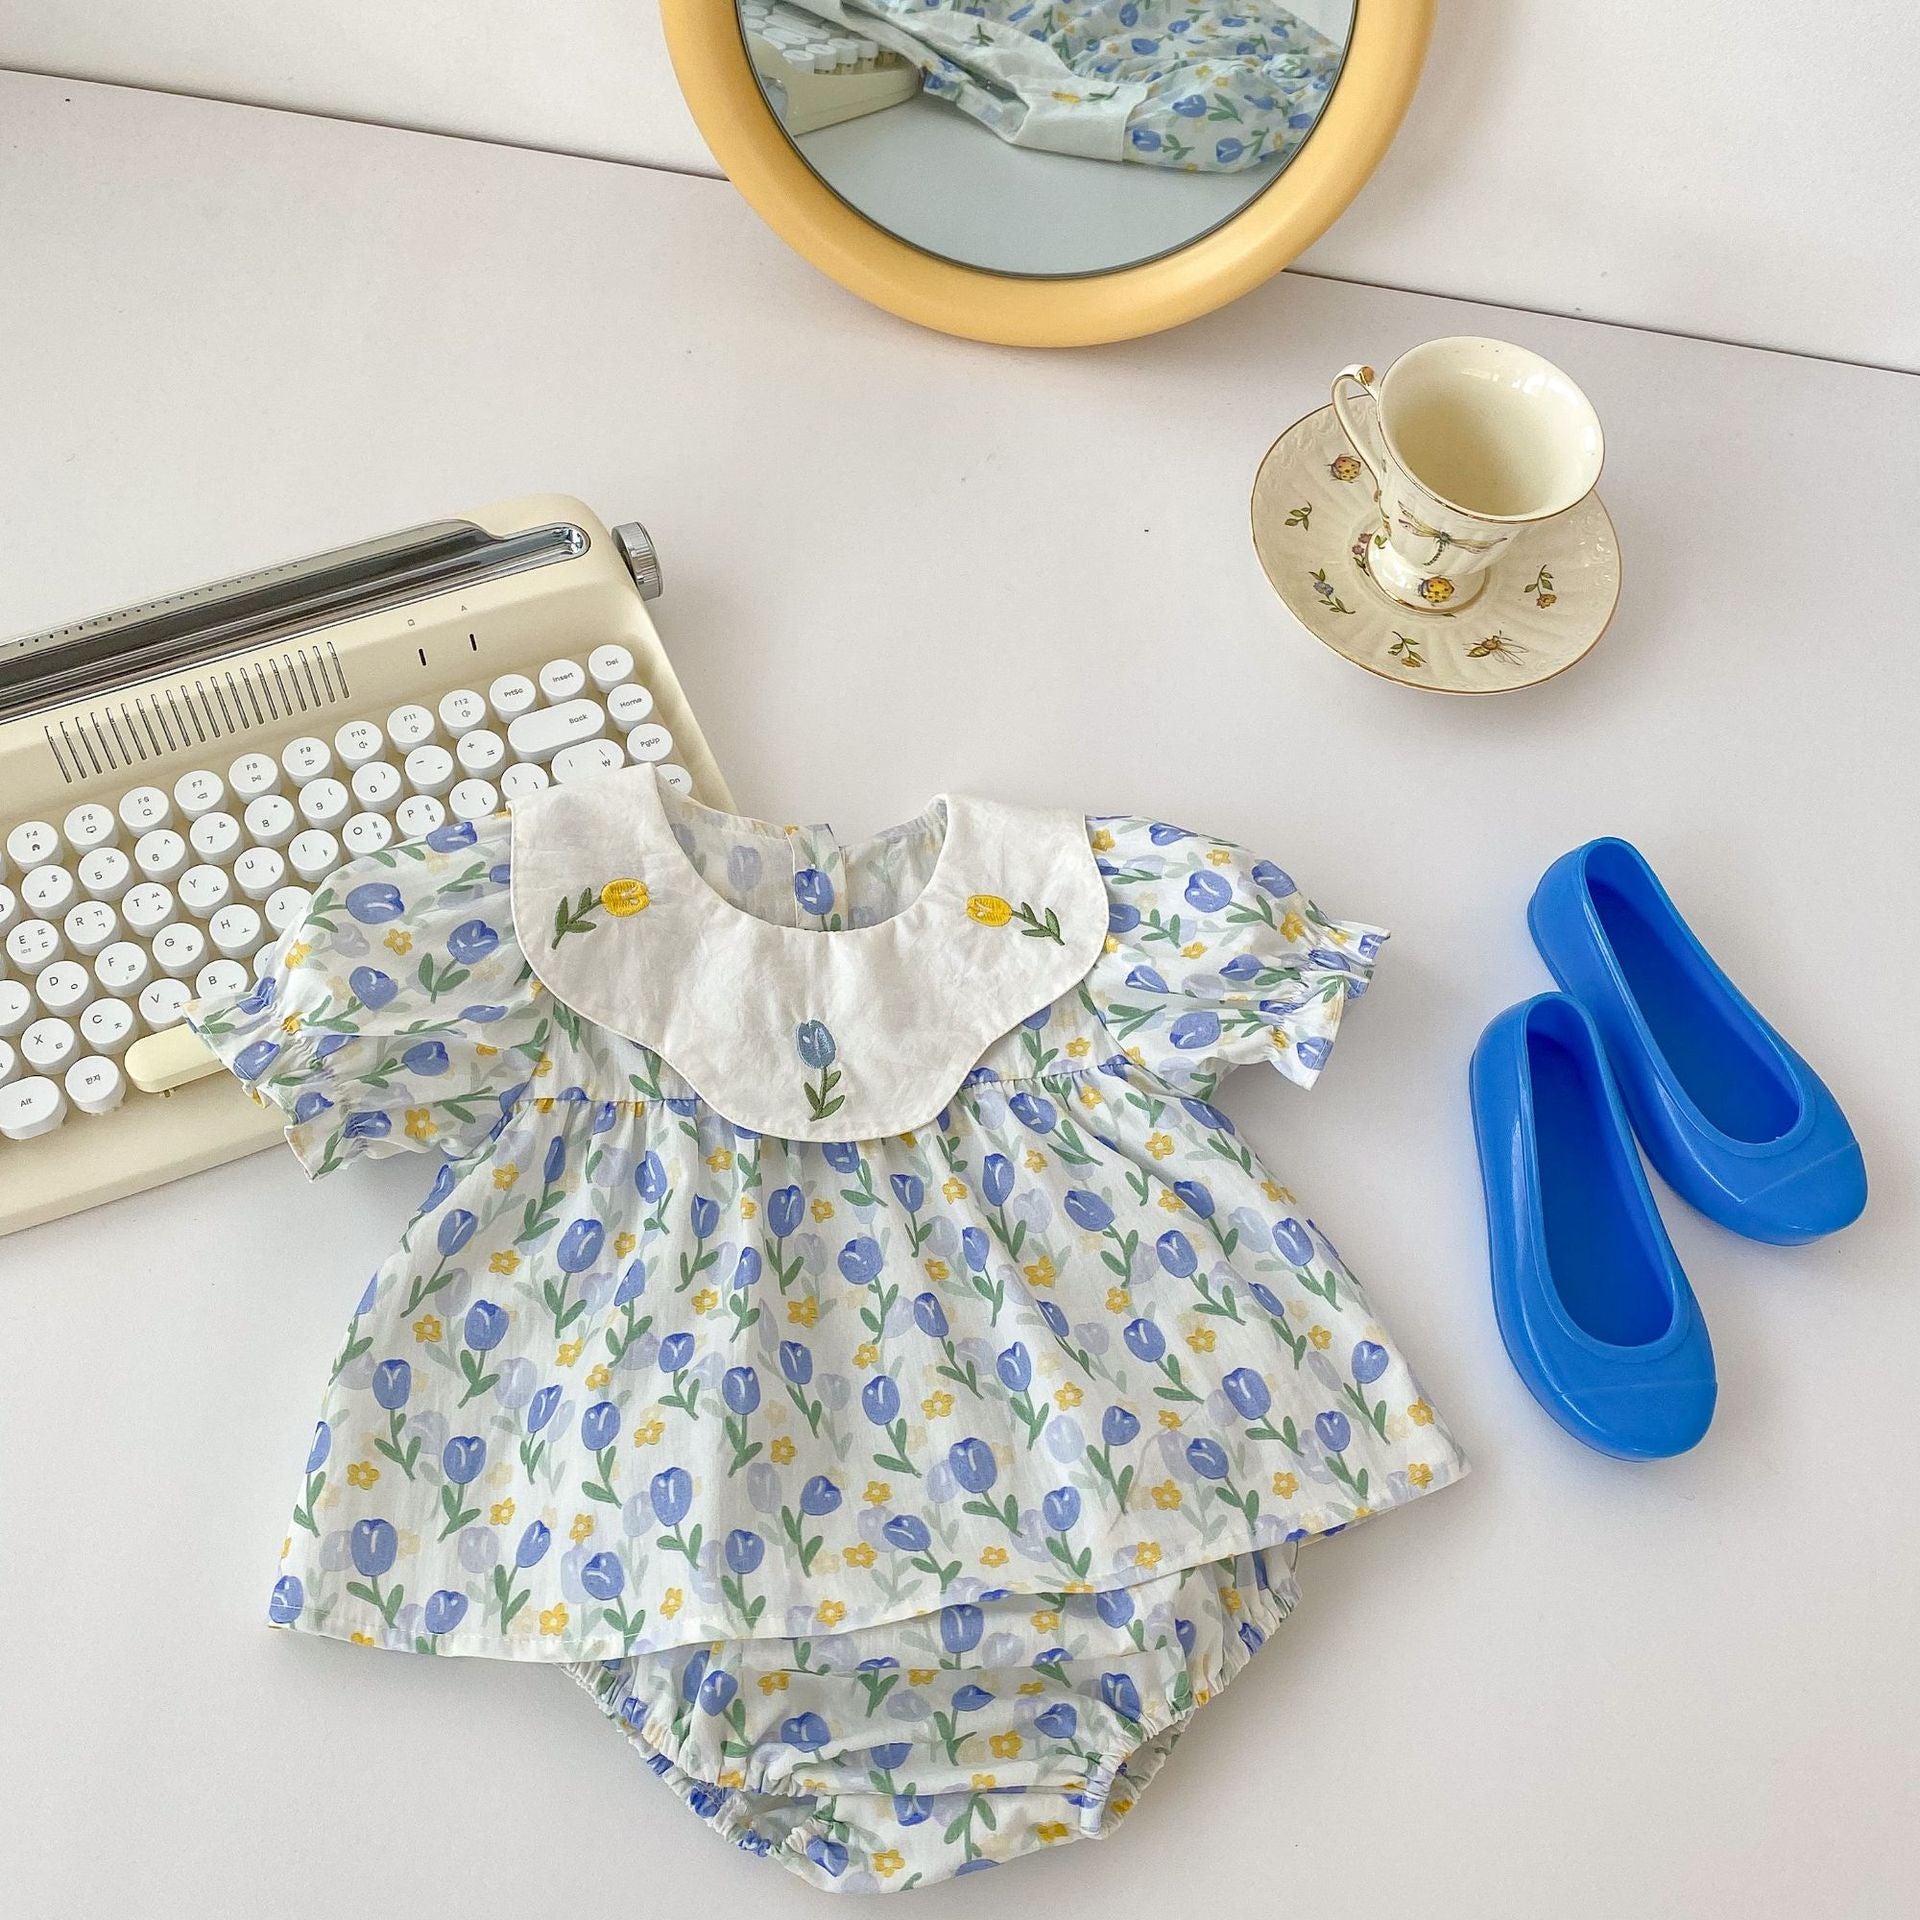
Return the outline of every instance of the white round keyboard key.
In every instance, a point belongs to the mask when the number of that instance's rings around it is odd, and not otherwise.
[[[178,978],[189,976],[201,966],[207,957],[207,935],[200,927],[190,922],[176,922],[158,931],[152,943],[154,961],[168,975]],[[244,909],[228,907],[221,913],[233,913]]]
[[[409,839],[420,838],[445,824],[447,819],[446,809],[439,800],[429,795],[416,794],[401,803],[395,814],[395,823],[401,835]]]
[[[60,1072],[79,1052],[78,1034],[72,1024],[64,1018],[51,1016],[34,1021],[22,1033],[19,1044],[22,1060],[33,1073],[50,1074]]]
[[[16,1141],[23,1141],[50,1132],[63,1122],[67,1110],[65,1096],[55,1080],[36,1075],[14,1081],[0,1090],[0,1135]]]
[[[678,794],[691,794],[693,787],[692,777],[684,767],[674,763],[666,763],[656,767],[656,777],[659,784]]]
[[[19,1063],[17,1051],[9,1042],[0,1039],[0,1087],[3,1087],[15,1079],[18,1072]]]
[[[189,847],[199,861],[223,867],[230,864],[244,843],[241,823],[226,811],[218,810],[201,815],[191,823],[188,834]]]
[[[298,818],[294,805],[278,793],[258,797],[247,804],[244,815],[244,827],[255,848],[277,849],[285,844],[296,830]]]
[[[166,826],[172,816],[172,804],[168,795],[157,786],[143,785],[132,789],[121,799],[118,810],[121,821],[129,832],[138,835]]]
[[[16,923],[21,916],[21,907],[17,896],[11,888],[0,883],[0,933],[3,933]]]
[[[133,941],[118,941],[103,949],[94,962],[94,976],[107,995],[116,997],[136,992],[152,978],[151,958],[147,947]]]
[[[5,947],[8,959],[22,976],[32,976],[59,957],[64,949],[64,938],[60,930],[52,924],[36,917],[21,920],[7,933]]]
[[[650,718],[654,709],[653,697],[648,689],[636,683],[627,683],[613,689],[607,694],[606,705],[609,716],[616,729],[626,733]]]
[[[625,762],[619,746],[612,741],[594,740],[566,748],[555,754],[551,766],[554,778],[563,785],[606,776],[622,770]]]
[[[470,689],[456,688],[443,695],[438,704],[438,717],[447,734],[455,737],[483,724],[487,716],[487,706],[482,696]]]
[[[445,794],[455,780],[455,765],[452,755],[436,743],[416,747],[405,757],[405,781],[414,794],[435,797]]]
[[[380,757],[386,746],[385,736],[377,725],[364,719],[344,723],[334,734],[334,749],[340,762],[349,772]]]
[[[141,835],[134,848],[134,863],[146,880],[169,883],[183,873],[191,862],[188,844],[179,833],[170,828],[160,828]]]
[[[545,663],[539,670],[537,677],[540,690],[549,705],[559,705],[578,697],[584,690],[587,678],[578,663],[570,659],[560,658]]]
[[[51,825],[43,821],[30,820],[21,823],[9,831],[6,842],[7,855],[17,869],[23,872],[53,859],[60,849],[59,837]]]
[[[110,1059],[88,1053],[67,1068],[63,1083],[66,1095],[75,1107],[88,1114],[104,1114],[119,1106],[126,1090],[125,1077],[119,1065]]]
[[[12,1036],[21,1032],[37,1014],[37,1005],[29,988],[18,980],[0,979],[0,1036]]]
[[[630,680],[636,666],[632,653],[624,646],[609,643],[590,652],[586,663],[588,673],[596,686],[604,693]]]
[[[231,998],[245,992],[252,982],[253,976],[247,964],[235,958],[223,957],[202,966],[194,981],[194,995],[197,1000],[208,1002]]]
[[[252,900],[263,900],[285,882],[286,864],[281,855],[271,847],[254,847],[241,854],[234,864],[234,878],[242,893]]]
[[[270,972],[274,971],[278,945],[277,941],[268,941],[256,950],[251,963],[252,971],[256,979],[265,978]]]
[[[45,864],[34,868],[23,876],[19,888],[20,901],[29,913],[49,920],[61,916],[80,898],[80,890],[73,871],[61,866]]]
[[[177,889],[180,904],[194,919],[204,921],[232,898],[234,881],[226,869],[210,864],[199,864],[188,869],[180,878]]]
[[[263,910],[266,923],[276,937],[305,918],[313,897],[307,888],[295,885],[285,885],[274,890],[266,899]]]
[[[129,1003],[116,997],[101,997],[90,1002],[81,1013],[78,1023],[82,1041],[91,1052],[111,1058],[122,1052],[133,1036],[137,1023],[134,1011]]]
[[[453,787],[447,797],[448,810],[455,820],[477,822],[490,818],[500,810],[499,792],[492,783],[483,779],[474,778],[461,781]]]
[[[515,673],[501,676],[493,681],[488,688],[488,703],[495,718],[505,724],[538,705],[538,694],[533,682],[523,674]]]
[[[332,833],[318,829],[309,829],[294,836],[288,847],[286,856],[290,869],[303,882],[316,882],[342,865],[340,842]]]
[[[120,904],[122,918],[129,932],[135,939],[149,940],[177,917],[177,903],[171,888],[159,883],[144,882],[128,890]]]
[[[300,789],[298,803],[300,814],[310,828],[330,829],[342,823],[354,809],[351,795],[346,785],[334,778],[324,777],[310,782]]]
[[[488,778],[504,764],[506,757],[505,742],[499,734],[487,729],[476,729],[463,734],[456,743],[455,756],[459,766],[466,775],[477,778]]]
[[[98,900],[117,901],[133,882],[133,866],[130,856],[119,847],[96,848],[82,856],[77,865],[78,878],[88,895]]]
[[[222,807],[226,798],[226,785],[218,774],[208,769],[192,769],[178,778],[173,787],[174,802],[180,813],[190,822]]]
[[[657,763],[666,760],[672,754],[674,743],[670,731],[657,723],[646,723],[632,729],[626,737],[626,752],[635,763]]]
[[[354,771],[351,782],[352,795],[362,810],[377,814],[390,813],[406,792],[401,772],[388,761],[377,760],[367,763]]]
[[[278,762],[270,756],[259,752],[249,752],[236,759],[228,770],[227,781],[235,802],[243,808],[251,800],[277,791],[282,780]]]
[[[342,827],[340,838],[349,858],[359,858],[382,850],[392,843],[394,835],[393,823],[382,814],[375,812],[361,812],[353,815]]]
[[[516,762],[505,770],[499,783],[503,799],[510,805],[529,797],[551,786],[551,778],[545,767],[536,763]]]
[[[45,967],[35,980],[36,997],[48,1014],[63,1018],[77,1013],[93,995],[93,979],[87,967],[76,960],[64,959]]]
[[[332,764],[332,750],[328,743],[315,736],[300,736],[287,743],[280,755],[281,763],[288,777],[298,786],[316,780],[327,773]]]
[[[388,716],[385,725],[386,734],[393,747],[403,755],[418,746],[433,740],[438,729],[436,718],[430,709],[413,702],[394,709]]]
[[[227,957],[250,954],[263,937],[261,915],[250,905],[235,902],[215,913],[208,923],[207,932],[219,953]],[[169,973],[185,971],[170,964],[159,940],[155,942],[156,956]]]
[[[608,724],[606,710],[597,700],[578,699],[534,711],[515,720],[508,728],[508,742],[517,759],[548,762],[561,749],[600,737]]]
[[[82,855],[96,848],[111,845],[119,838],[120,824],[112,809],[96,801],[78,805],[68,812],[63,823],[63,834],[69,848],[77,855]]]
[[[119,915],[111,904],[98,900],[85,900],[69,909],[61,924],[70,951],[90,959],[114,940],[119,933]]]
[[[138,1002],[138,1012],[151,1030],[158,1032],[179,1024],[184,1009],[193,997],[191,988],[185,980],[162,977],[151,982],[141,991]]]

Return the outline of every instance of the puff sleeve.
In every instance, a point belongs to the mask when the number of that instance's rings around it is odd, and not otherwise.
[[[252,1095],[285,1114],[287,1138],[309,1177],[320,1177],[353,1157],[432,1148],[460,1158],[489,1137],[522,1093],[541,1053],[550,1014],[517,947],[509,907],[508,823],[503,819],[484,824],[455,823],[347,864],[316,889],[303,917],[284,932],[263,975],[240,997],[190,1006],[186,1018]]]
[[[1263,1058],[1298,1085],[1309,1088],[1324,1067],[1347,1003],[1364,993],[1386,931],[1361,922],[1332,919],[1318,909],[1283,868],[1232,844],[1169,825],[1125,816],[1090,821],[1091,842],[1109,895],[1109,938],[1086,986],[1099,1016],[1124,1053],[1176,1090],[1206,1097],[1231,1067]]]

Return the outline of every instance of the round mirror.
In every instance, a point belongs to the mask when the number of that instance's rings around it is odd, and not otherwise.
[[[1377,162],[1410,97],[1431,20],[1428,0],[732,0],[662,0],[670,48],[692,111],[731,179],[784,238],[853,290],[914,320],[978,338],[1033,344],[1073,344],[1145,333],[1222,304],[1284,265],[1337,215]]]

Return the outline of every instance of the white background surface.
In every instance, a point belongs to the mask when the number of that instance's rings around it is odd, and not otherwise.
[[[1920,367],[1920,115],[1920,36],[1905,0],[1853,0],[1841,7],[1777,0],[1441,0],[1427,70],[1400,136],[1374,180],[1303,264],[1335,276],[1906,367]],[[706,172],[715,166],[678,97],[653,0],[175,0],[0,0],[0,64],[131,82]]]
[[[1920,664],[1902,555],[1862,536],[1874,511],[1910,491],[1920,382],[1894,375],[1289,277],[1180,333],[1071,357],[985,349],[913,332],[828,287],[711,182],[105,89],[1,79],[0,632],[549,485],[650,523],[665,557],[661,627],[742,806],[869,830],[951,783],[1030,802],[1164,812],[1278,856],[1331,908],[1394,928],[1378,979],[1313,1095],[1243,1073],[1226,1103],[1339,1241],[1476,1462],[1463,1486],[1306,1555],[1302,1610],[1197,1726],[1118,1835],[916,1896],[922,1915],[1164,1916],[1204,1910],[1488,1920],[1905,1916],[1920,1860],[1912,1731],[1919,1715],[1914,1139],[1920,1128],[1912,850]],[[321,1916],[825,1911],[814,1891],[708,1835],[558,1675],[377,1654],[267,1632],[263,1608],[327,1364],[355,1298],[429,1176],[402,1159],[309,1185],[276,1153],[0,1243],[0,1888],[20,1916]],[[1547,983],[1523,930],[1525,895],[1552,855],[1602,830],[1637,838],[1711,947],[1828,1077],[1863,1137],[1876,1189],[1863,1223],[1810,1249],[1759,1248],[1665,1206],[1713,1331],[1723,1396],[1707,1442],[1679,1462],[1632,1468],[1583,1452],[1527,1400],[1496,1341],[1464,1092],[1469,1047],[1492,1012]],[[1245,501],[1259,455],[1343,361],[1487,326],[1548,352],[1587,386],[1605,421],[1626,585],[1614,629],[1573,673],[1501,700],[1437,700],[1355,672],[1292,625],[1249,550]]]

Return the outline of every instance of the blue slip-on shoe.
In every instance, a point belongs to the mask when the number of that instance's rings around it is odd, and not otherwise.
[[[1635,1131],[1655,1169],[1692,1206],[1740,1235],[1777,1244],[1798,1244],[1835,1231],[1860,1216],[1868,1186],[1861,1148],[1826,1086],[1736,989],[1693,933],[1638,850],[1625,840],[1602,837],[1566,854],[1547,870],[1530,901],[1528,918],[1536,945],[1560,986],[1584,1004],[1598,1026]]]
[[[1530,1392],[1561,1426],[1589,1447],[1625,1459],[1664,1458],[1687,1450],[1707,1432],[1718,1392],[1705,1320],[1658,1215],[1592,1020],[1576,1000],[1549,992],[1509,1008],[1487,1025],[1469,1068],[1471,1103],[1485,1195],[1496,1318],[1508,1355]]]

